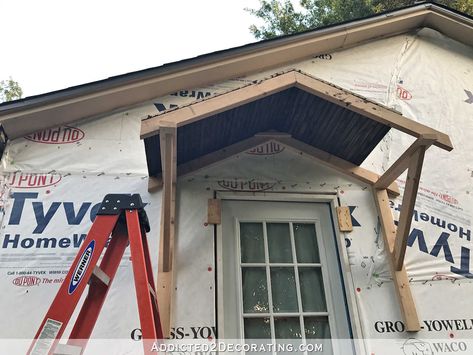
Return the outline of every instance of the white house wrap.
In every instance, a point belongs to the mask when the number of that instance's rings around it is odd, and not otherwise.
[[[351,48],[320,53],[316,47],[311,58],[200,88],[184,87],[180,90],[127,109],[47,129],[8,141],[1,161],[0,310],[0,348],[10,347],[9,354],[25,352],[90,226],[104,195],[108,193],[141,193],[151,224],[151,231],[148,235],[153,263],[157,269],[161,211],[161,191],[149,192],[145,150],[140,135],[141,120],[164,110],[181,106],[239,88],[282,72],[294,69],[329,82],[398,111],[404,116],[450,135],[454,148],[451,153],[432,146],[426,154],[409,237],[405,263],[421,326],[418,333],[408,333],[401,316],[393,285],[371,187],[320,165],[276,142],[265,143],[201,170],[178,178],[174,283],[172,292],[171,339],[217,339],[223,330],[219,301],[225,284],[218,270],[223,251],[215,243],[222,229],[207,224],[207,200],[217,197],[227,198],[234,192],[244,192],[246,197],[289,196],[331,196],[337,204],[349,207],[353,232],[334,232],[340,244],[338,255],[347,272],[343,276],[343,290],[354,351],[358,354],[441,354],[449,351],[467,354],[473,353],[473,266],[472,262],[473,176],[473,48],[430,28],[425,27],[356,45]],[[93,353],[96,339],[103,339],[112,353],[123,354],[141,350],[139,324],[129,251],[126,251],[93,334],[93,341],[86,354]],[[361,165],[381,175],[415,139],[392,129]],[[390,201],[394,220],[398,220],[406,174],[397,179],[402,195]]]

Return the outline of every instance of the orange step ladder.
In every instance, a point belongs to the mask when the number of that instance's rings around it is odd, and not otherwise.
[[[150,229],[148,219],[144,210],[144,205],[139,194],[108,194],[104,198],[91,228],[40,326],[28,351],[29,355],[67,353],[82,354],[90,337],[105,299],[128,243],[130,247],[140,321],[141,325],[145,355],[150,351],[145,345],[145,340],[163,339],[157,303],[156,292],[146,236]],[[85,288],[89,284],[88,293],[66,344],[58,344]],[[105,247],[105,252],[99,266],[97,264]]]

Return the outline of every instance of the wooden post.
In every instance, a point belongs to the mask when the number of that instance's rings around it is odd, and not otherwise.
[[[161,234],[160,239],[159,254],[157,291],[160,316],[164,337],[169,337],[170,333],[173,280],[173,259],[176,215],[175,210],[177,162],[177,129],[172,127],[161,127],[160,132],[161,162],[162,160],[162,179],[163,183],[161,213]]]
[[[405,268],[404,266],[398,271],[395,270],[392,254],[396,237],[396,229],[390,207],[387,191],[385,189],[379,190],[374,189],[375,200],[382,229],[385,248],[391,269],[394,286],[400,305],[401,314],[406,326],[406,331],[416,332],[420,330],[420,325],[413,297],[410,288],[409,282]]]

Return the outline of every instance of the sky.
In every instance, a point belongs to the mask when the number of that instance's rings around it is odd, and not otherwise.
[[[0,21],[2,32],[0,43],[0,80],[11,78],[20,84],[26,97],[151,67],[257,41],[247,28],[252,24],[259,24],[258,19],[247,12],[243,8],[258,8],[259,0],[129,0],[83,0],[79,1],[65,0],[0,0]]]

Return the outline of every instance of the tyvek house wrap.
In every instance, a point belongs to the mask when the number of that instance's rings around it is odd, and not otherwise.
[[[319,55],[301,63],[204,88],[188,88],[144,104],[140,107],[69,127],[59,127],[9,142],[2,160],[2,230],[0,238],[0,304],[2,341],[23,354],[30,342],[8,341],[34,335],[76,251],[82,235],[88,231],[96,206],[107,192],[141,193],[153,228],[148,237],[155,267],[157,262],[161,193],[147,193],[146,161],[143,146],[139,138],[140,120],[159,111],[246,85],[252,81],[270,76],[275,72],[296,68],[401,111],[404,115],[450,135],[455,148],[450,154],[432,146],[427,152],[405,262],[423,329],[418,334],[407,334],[404,329],[391,281],[371,191],[364,186],[298,157],[285,149],[265,154],[242,153],[230,160],[189,177],[181,178],[178,183],[178,219],[176,243],[175,288],[173,299],[173,335],[188,338],[216,337],[213,227],[205,226],[207,199],[212,197],[214,190],[256,190],[295,192],[336,192],[342,204],[352,206],[353,232],[344,234],[351,273],[349,297],[359,318],[354,322],[355,335],[364,338],[357,346],[361,353],[396,354],[408,353],[421,343],[434,353],[443,347],[442,342],[465,341],[473,336],[472,270],[470,261],[472,218],[472,165],[473,144],[471,140],[473,105],[473,50],[428,28],[416,32],[376,41],[347,50]],[[139,325],[129,256],[126,252],[94,332],[94,338],[109,339],[110,352],[118,353],[139,350]],[[396,131],[391,131],[362,165],[381,174],[414,139]],[[395,220],[402,198],[391,201]],[[402,177],[398,181],[402,191],[404,184]],[[408,338],[419,338],[417,344]]]

